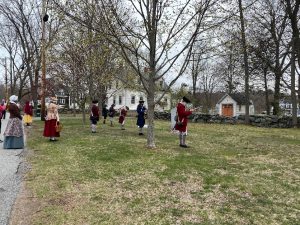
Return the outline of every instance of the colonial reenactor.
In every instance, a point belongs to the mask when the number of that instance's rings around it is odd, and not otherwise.
[[[60,137],[60,133],[57,129],[58,124],[59,126],[60,120],[58,112],[57,97],[50,97],[50,102],[48,106],[47,107],[47,114],[45,118],[44,132],[42,136],[49,137],[50,142],[51,141],[57,141],[56,137]]]
[[[99,120],[100,115],[99,114],[99,110],[100,112],[98,105],[98,100],[93,100],[92,102],[92,106],[90,114],[91,128],[92,133],[96,133],[97,123]]]
[[[107,105],[105,104],[104,104],[102,109],[103,123],[104,125],[106,122],[106,121],[108,113]]]
[[[191,102],[188,98],[184,97],[183,97],[181,101],[177,104],[177,119],[175,127],[176,128],[174,129],[179,131],[179,135],[180,147],[186,148],[188,147],[185,142],[186,140],[187,132],[188,116],[191,115],[194,110],[193,109],[187,110],[186,108],[186,104]]]
[[[121,130],[125,130],[124,124],[125,126],[125,120],[127,113],[127,112],[129,109],[129,107],[125,106],[121,108],[120,109],[119,123],[121,124]]]
[[[145,114],[147,110],[147,109],[144,105],[144,101],[140,100],[142,101],[139,101],[139,105],[137,106],[137,110],[136,110],[138,114],[137,119],[137,125],[139,128],[139,135],[144,135],[143,130],[143,128],[145,124]]]
[[[110,121],[110,126],[113,126],[114,117],[116,112],[115,108],[114,110],[115,104],[112,104],[110,108],[109,109],[109,114],[108,114]]]

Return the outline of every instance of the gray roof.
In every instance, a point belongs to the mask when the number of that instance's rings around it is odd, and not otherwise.
[[[228,93],[224,95],[218,102],[219,103],[223,101],[227,96],[230,96],[233,100],[237,102],[238,105],[246,105],[246,99],[245,95],[241,93],[237,93],[229,94]],[[249,102],[250,106],[252,104],[251,99]]]

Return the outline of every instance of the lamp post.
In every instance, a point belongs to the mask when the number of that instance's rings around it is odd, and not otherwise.
[[[41,48],[41,63],[42,69],[41,88],[41,120],[44,121],[45,119],[45,98],[46,80],[46,62],[45,53],[46,49],[45,42],[45,24],[48,20],[49,16],[46,13],[46,5],[45,0],[43,0],[42,5],[42,16],[43,14],[42,23],[42,29]]]

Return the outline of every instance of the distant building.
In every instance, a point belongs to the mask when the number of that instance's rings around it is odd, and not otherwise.
[[[241,115],[245,115],[246,111],[246,102],[245,95],[244,95],[240,93],[236,93],[234,94],[226,94],[217,102],[216,107],[216,113],[220,115],[229,117],[233,117]],[[254,114],[254,106],[252,101],[250,99],[249,104],[249,113],[250,115]]]
[[[291,116],[292,114],[292,102],[289,100],[281,100],[279,104],[281,110],[283,115],[287,116]],[[299,103],[297,103],[297,117],[300,117],[300,110]]]
[[[144,101],[144,106],[148,107],[147,97],[145,92],[141,87],[141,85],[138,85],[138,88],[125,87],[119,86],[118,81],[114,81],[108,90],[107,97],[108,95],[107,102],[108,107],[112,105],[113,104],[115,104],[115,108],[117,109],[123,106],[128,106],[130,111],[131,110],[136,110],[137,106],[141,100]],[[155,110],[157,111],[161,111],[170,110],[171,108],[171,97],[170,93],[166,93],[161,100],[160,103],[155,106]],[[157,94],[156,99],[160,98],[162,96],[165,86],[165,85],[164,81],[159,81],[158,86],[159,84],[159,90],[161,90],[156,93]]]

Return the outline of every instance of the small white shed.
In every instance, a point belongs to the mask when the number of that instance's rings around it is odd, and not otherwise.
[[[233,117],[241,115],[245,115],[246,109],[246,100],[245,95],[244,95],[240,93],[236,93],[234,94],[226,94],[220,99],[216,105],[216,113],[220,115],[229,117]],[[250,100],[249,103],[249,113],[250,115],[254,114],[254,106],[252,100]]]

